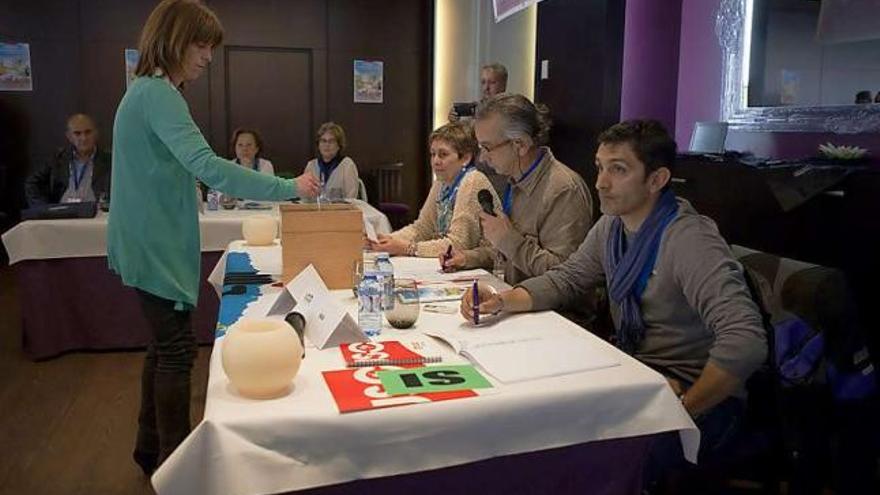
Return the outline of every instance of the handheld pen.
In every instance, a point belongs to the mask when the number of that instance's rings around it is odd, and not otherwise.
[[[450,244],[447,249],[444,255],[443,256],[443,260],[442,264],[441,269],[445,270],[447,268],[447,264],[450,259],[451,259],[452,255],[452,245]]]
[[[473,306],[474,314],[473,312],[474,320],[474,324],[477,325],[479,324],[479,307],[480,303],[479,300],[478,287],[478,283],[477,279],[474,279],[473,284]]]

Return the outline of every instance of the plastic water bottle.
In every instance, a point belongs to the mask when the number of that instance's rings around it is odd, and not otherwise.
[[[497,251],[494,258],[492,274],[497,278],[502,281],[504,281],[506,272],[507,260],[505,256],[499,251]]]
[[[207,209],[213,211],[219,209],[220,199],[220,192],[213,189],[209,189],[207,193]]]
[[[376,337],[381,333],[382,323],[382,288],[376,273],[369,272],[364,274],[358,288],[359,309],[358,314],[358,323],[365,334],[370,338]]]
[[[381,252],[376,254],[376,269],[381,277],[382,291],[382,306],[383,310],[389,310],[394,309],[394,270],[393,265],[390,260],[390,254]]]

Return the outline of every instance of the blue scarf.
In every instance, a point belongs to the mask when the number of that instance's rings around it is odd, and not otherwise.
[[[450,224],[455,202],[460,184],[466,174],[475,170],[475,163],[473,160],[460,170],[450,186],[442,185],[437,200],[437,222],[438,232],[441,237],[446,235]]]
[[[605,268],[611,300],[620,306],[621,313],[620,322],[616,332],[617,346],[625,352],[632,354],[644,336],[645,329],[640,310],[640,299],[655,264],[662,235],[665,229],[676,216],[678,208],[674,193],[669,189],[662,193],[650,214],[634,237],[630,246],[626,246],[626,240],[621,217],[613,217],[610,233],[606,243]]]
[[[328,162],[324,162],[320,154],[317,158],[317,162],[320,172],[321,178],[321,182],[326,185],[331,175],[335,169],[344,158],[344,157],[337,154],[333,159]]]

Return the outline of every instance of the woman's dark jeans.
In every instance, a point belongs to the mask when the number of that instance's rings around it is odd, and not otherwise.
[[[142,309],[152,333],[152,337],[147,349],[142,373],[141,404],[138,420],[138,434],[133,457],[146,474],[150,474],[185,438],[191,430],[190,417],[190,388],[191,372],[197,349],[196,341],[191,322],[191,312],[174,310],[175,302],[158,297],[138,289]]]

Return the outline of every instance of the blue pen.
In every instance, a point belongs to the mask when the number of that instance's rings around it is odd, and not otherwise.
[[[474,279],[473,284],[473,294],[474,324],[477,325],[479,324],[479,304],[480,306],[478,291],[478,283],[477,279]]]

